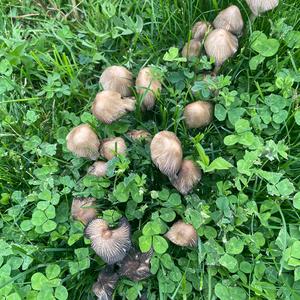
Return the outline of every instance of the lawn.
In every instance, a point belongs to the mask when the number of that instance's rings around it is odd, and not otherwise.
[[[93,251],[86,226],[71,216],[71,207],[74,197],[94,197],[98,216],[114,228],[126,218],[129,222],[133,247],[142,252],[153,251],[150,264],[151,276],[137,282],[121,275],[111,299],[258,300],[300,300],[300,98],[298,89],[300,82],[300,0],[281,0],[278,7],[254,19],[245,0],[131,0],[0,0],[0,296],[0,300],[96,299],[92,289],[99,273],[105,269],[107,263]],[[114,65],[125,66],[136,78],[141,67],[152,66],[162,86],[154,107],[147,112],[142,109],[142,98],[133,90],[137,100],[135,109],[111,124],[104,124],[92,115],[92,103],[100,90],[99,79],[105,68]],[[192,37],[191,29],[194,23],[201,20],[212,22],[218,13],[231,4],[237,5],[242,13],[244,27],[236,54],[225,62],[213,77],[214,61],[202,51],[200,56],[188,59],[181,57],[181,49]],[[181,143],[184,158],[192,159],[202,171],[202,177],[188,195],[182,195],[152,161],[149,140],[133,140],[128,133],[135,129],[147,130],[152,137],[160,131],[167,130],[175,133]],[[89,124],[101,141],[114,136],[124,138],[127,148],[126,152],[108,161],[106,175],[100,178],[86,173],[93,161],[75,155],[68,150],[66,138],[71,129],[83,123]],[[209,125],[194,129],[188,128],[183,115],[185,106],[197,100],[207,101],[213,105],[213,120]],[[165,234],[178,219],[191,225],[197,233],[197,245],[179,246],[171,242]]]

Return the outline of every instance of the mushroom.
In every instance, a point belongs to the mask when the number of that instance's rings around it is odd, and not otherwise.
[[[113,91],[102,91],[97,94],[94,101],[92,105],[92,112],[95,117],[104,123],[110,124],[123,116],[129,112],[134,111],[135,107],[135,100],[133,97],[121,98],[121,94],[117,92]]]
[[[67,146],[68,150],[72,152],[78,156],[88,158],[92,160],[96,160],[99,156],[100,141],[98,137],[91,127],[87,124],[81,124],[70,131],[66,138]]]
[[[178,174],[178,177],[175,179],[171,179],[172,184],[181,194],[185,195],[189,193],[193,188],[201,179],[201,171],[193,161],[184,159],[182,162],[182,164]]]
[[[198,240],[198,236],[196,231],[192,225],[185,223],[181,220],[173,224],[169,230],[165,235],[165,237],[171,241],[173,243],[180,246],[186,246],[195,247],[197,244]]]
[[[95,161],[92,166],[89,167],[87,173],[91,175],[97,176],[98,177],[102,177],[106,175],[107,169],[107,163],[103,161]]]
[[[186,43],[182,50],[182,56],[187,58],[192,57],[196,57],[200,55],[201,45],[199,40],[197,39],[191,39],[190,41]]]
[[[246,0],[247,3],[254,16],[257,16],[265,12],[273,9],[278,6],[279,2],[279,0]]]
[[[95,208],[94,207],[96,203],[96,199],[91,197],[85,198],[83,198],[77,197],[73,199],[71,209],[71,214],[74,219],[80,221],[84,224],[86,224],[97,217],[97,213]]]
[[[196,40],[200,41],[205,37],[206,33],[210,31],[211,26],[210,23],[202,21],[198,21],[200,22],[195,23],[192,29],[192,38]]]
[[[180,141],[174,133],[169,131],[161,131],[154,136],[150,144],[151,158],[153,162],[159,169],[162,173],[170,177],[170,178],[174,178],[178,172],[181,166],[182,160],[183,155]]]
[[[127,135],[133,140],[150,140],[151,138],[151,134],[148,132],[144,130],[133,130],[127,133]]]
[[[183,113],[185,122],[189,128],[199,128],[207,125],[212,122],[213,116],[213,106],[210,102],[202,101],[197,101],[192,103],[191,103],[186,106]]]
[[[209,33],[206,40],[204,44],[205,50],[208,56],[215,58],[215,72],[217,72],[223,63],[229,58],[235,54],[238,48],[238,41],[237,37],[232,34],[224,29],[215,29]]]
[[[138,76],[136,80],[136,83],[137,93],[142,96],[142,110],[150,110],[154,107],[156,95],[161,91],[161,84],[159,80],[155,77],[153,73],[153,69],[149,67],[145,67],[140,70]]]
[[[244,24],[241,13],[238,7],[234,5],[232,5],[227,8],[221,11],[214,20],[213,22],[213,26],[217,29],[224,29],[238,36],[241,35],[243,28]]]
[[[122,97],[127,97],[131,95],[132,93],[131,89],[133,86],[133,82],[132,73],[122,66],[110,66],[104,70],[100,78],[99,82],[102,86],[104,90],[114,91],[120,93]]]
[[[127,147],[126,146],[124,139],[120,137],[116,137],[112,138],[108,138],[103,140],[102,146],[100,150],[101,156],[102,156],[108,160],[110,160],[115,157],[115,156],[120,154],[124,155],[126,152]]]
[[[85,229],[85,234],[92,242],[91,246],[98,256],[100,256],[105,262],[109,264],[113,264],[120,261],[124,258],[131,247],[130,232],[130,226],[126,218],[122,218],[119,223],[118,228],[114,229],[110,229],[106,221],[102,219],[95,219],[88,223]]]
[[[112,266],[107,266],[99,275],[96,282],[93,285],[92,290],[93,292],[96,296],[98,300],[111,300],[114,290],[119,279],[119,275],[113,271],[113,270]]]

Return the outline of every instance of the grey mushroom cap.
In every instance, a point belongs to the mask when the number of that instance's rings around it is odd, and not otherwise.
[[[97,217],[97,212],[94,206],[95,206],[96,202],[96,199],[91,197],[85,198],[83,198],[77,197],[73,199],[71,209],[71,214],[74,219],[80,221],[84,224],[86,224]]]
[[[210,23],[208,22],[202,21],[198,21],[200,22],[195,23],[192,29],[192,38],[197,40],[200,41],[204,38],[206,34],[210,31],[211,27]]]
[[[182,50],[182,56],[188,58],[194,57],[198,57],[200,55],[201,49],[201,44],[199,40],[195,39],[191,39],[190,41],[186,43]]]
[[[257,16],[265,12],[273,9],[278,6],[279,2],[279,0],[246,0],[247,3],[254,16]]]

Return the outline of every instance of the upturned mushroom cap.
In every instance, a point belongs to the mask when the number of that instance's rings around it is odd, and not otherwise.
[[[206,33],[210,30],[211,26],[210,23],[204,21],[200,21],[196,23],[195,23],[192,29],[192,38],[197,40],[200,41],[204,38]]]
[[[106,175],[107,169],[107,163],[103,161],[95,161],[92,166],[89,167],[87,173],[91,175],[97,176],[98,177],[102,177]]]
[[[253,15],[257,16],[265,12],[273,9],[278,6],[279,2],[279,0],[246,0],[247,3],[249,7],[253,14]]]
[[[185,195],[189,193],[193,188],[201,179],[201,172],[200,170],[195,163],[191,160],[187,160],[183,159],[182,164],[177,177],[176,179],[171,179],[172,184],[181,194]]]
[[[172,225],[168,232],[165,234],[166,238],[170,240],[173,243],[180,246],[188,246],[193,247],[197,245],[198,240],[198,236],[196,231],[192,225],[184,223],[184,222],[180,220]]]
[[[68,150],[80,157],[88,158],[92,160],[96,160],[99,156],[100,141],[98,137],[91,127],[87,124],[81,124],[70,131],[66,138],[67,146]]]
[[[140,70],[138,76],[136,80],[136,85],[137,93],[141,95],[142,95],[142,109],[145,110],[150,110],[154,107],[156,95],[161,91],[161,84],[159,80],[154,76],[153,71],[150,67],[145,67]]]
[[[104,123],[109,124],[115,121],[131,111],[134,111],[135,107],[135,99],[129,97],[125,98],[121,98],[121,94],[117,92],[113,91],[102,91],[97,94],[94,101],[92,105],[92,112],[95,117]]]
[[[127,97],[131,95],[132,93],[131,89],[133,86],[133,82],[132,73],[122,66],[110,66],[104,70],[100,78],[99,82],[102,86],[104,90],[114,91],[120,93],[122,97]]]
[[[151,158],[153,162],[159,169],[162,173],[170,177],[170,178],[174,178],[178,172],[181,166],[183,153],[182,152],[181,142],[173,132],[167,131],[161,131],[154,136],[150,144]]]
[[[241,13],[238,7],[234,5],[232,5],[227,8],[221,11],[214,20],[213,22],[213,26],[217,29],[224,29],[238,36],[241,35],[243,28],[244,24]]]
[[[113,137],[115,138],[110,138],[104,139],[100,150],[101,156],[102,156],[108,160],[110,160],[114,157],[119,154],[125,154],[127,148],[124,139],[120,137]]]
[[[238,48],[238,38],[229,32],[223,29],[216,29],[214,30],[208,34],[207,38],[204,44],[205,50],[207,54],[209,57],[213,57],[215,60],[215,64],[218,68],[219,67],[229,58],[235,54]]]
[[[197,101],[187,105],[184,110],[184,119],[186,123],[189,128],[199,128],[207,125],[212,122],[213,116],[213,106],[210,102],[202,101]]]
[[[127,133],[127,135],[133,140],[150,140],[151,138],[151,134],[148,132],[144,130],[133,130]]]
[[[74,219],[80,221],[84,224],[86,224],[97,217],[97,213],[95,208],[93,207],[96,203],[96,199],[91,197],[85,198],[81,198],[77,197],[73,199],[71,209],[71,214]]]
[[[200,55],[201,47],[201,45],[198,39],[192,39],[188,42],[187,42],[182,50],[182,56],[187,58],[192,57],[196,57]]]
[[[114,229],[110,229],[106,221],[102,219],[95,219],[88,223],[85,229],[85,234],[92,242],[91,246],[98,256],[100,256],[105,262],[109,264],[113,264],[120,261],[124,258],[131,247],[130,232],[130,226],[128,222],[125,218],[122,218],[119,223],[118,228]]]

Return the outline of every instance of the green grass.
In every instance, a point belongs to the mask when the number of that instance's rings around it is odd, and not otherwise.
[[[90,248],[89,241],[83,237],[83,226],[70,218],[70,205],[74,196],[96,196],[99,215],[111,220],[108,209],[127,217],[132,225],[132,239],[138,249],[143,227],[152,220],[161,224],[160,237],[172,223],[162,219],[160,215],[165,207],[197,228],[199,244],[198,249],[180,248],[170,243],[164,254],[157,249],[152,260],[152,277],[137,284],[124,278],[119,282],[114,299],[138,299],[144,291],[150,299],[216,299],[227,300],[230,294],[233,299],[300,299],[299,215],[300,141],[299,93],[300,71],[300,2],[293,0],[282,1],[277,9],[250,22],[250,10],[244,1],[152,0],[77,1],[78,9],[72,8],[72,1],[32,1],[2,0],[0,4],[0,219],[0,299],[54,299],[66,299],[64,287],[68,290],[68,299],[94,299],[91,288],[104,264]],[[195,100],[205,99],[205,89],[213,89],[213,83],[205,84],[200,73],[209,72],[212,64],[203,59],[185,63],[164,61],[163,57],[170,47],[182,48],[190,36],[190,29],[195,22],[202,19],[212,21],[219,11],[231,3],[239,5],[245,24],[244,34],[239,40],[239,52],[223,66],[217,79],[221,87],[214,93],[209,92],[207,99],[215,104],[215,118],[212,124],[202,130],[188,130],[182,118],[182,112],[185,105]],[[98,81],[103,69],[112,64],[124,65],[136,75],[141,67],[152,64],[160,68],[163,75],[163,89],[153,112],[143,114],[138,109],[111,126],[101,124],[90,114],[91,104],[99,88]],[[189,196],[180,198],[180,204],[173,204],[168,195],[176,192],[167,179],[151,164],[148,143],[133,143],[126,136],[126,131],[137,128],[145,128],[152,134],[165,129],[175,132],[181,141],[185,156],[190,156],[204,168],[203,150],[211,162],[220,156],[231,163],[234,167],[205,173],[200,183]],[[65,137],[69,130],[79,123],[91,123],[101,138],[117,135],[125,137],[128,147],[128,156],[115,161],[113,176],[98,180],[84,175],[91,162],[75,157],[66,150]],[[250,37],[257,30],[279,42],[280,46],[275,54],[267,58],[253,71],[249,66],[249,61],[259,54],[253,47]],[[134,203],[132,194],[126,203],[119,200],[118,187],[132,173],[147,177],[138,187],[144,191],[142,203]],[[40,205],[48,205],[47,226],[41,227]],[[195,80],[202,84],[193,97]],[[289,43],[290,31],[299,31]],[[243,133],[248,124],[252,135]],[[230,76],[227,84],[221,75]],[[129,189],[137,188],[137,184],[132,182]],[[235,144],[228,139],[242,139]],[[280,96],[278,103],[271,94]]]

